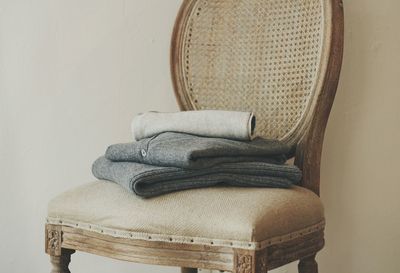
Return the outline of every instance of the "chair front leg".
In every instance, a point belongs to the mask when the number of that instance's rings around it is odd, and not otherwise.
[[[45,252],[50,256],[50,260],[52,265],[52,269],[51,273],[71,273],[68,267],[71,259],[71,255],[75,252],[75,250],[62,248],[62,238],[63,234],[61,225],[55,225],[47,224],[45,227]]]
[[[76,251],[67,249],[62,249],[61,251],[61,255],[59,256],[50,255],[50,259],[52,266],[52,268],[51,273],[71,273],[68,267],[70,267],[69,266],[71,259],[71,255]]]
[[[298,265],[298,272],[301,273],[318,273],[318,265],[315,259],[316,255],[316,254],[313,255],[308,257],[300,260],[299,264]]]

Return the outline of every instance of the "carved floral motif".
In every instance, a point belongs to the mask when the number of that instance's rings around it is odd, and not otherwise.
[[[240,255],[240,253],[237,257],[237,273],[252,273],[252,256],[250,255]]]
[[[46,243],[45,247],[46,249],[46,253],[50,255],[61,256],[62,232],[61,226],[51,225],[46,225],[46,229],[45,233],[46,239]]]
[[[50,251],[55,251],[59,248],[60,244],[59,239],[61,236],[60,237],[60,232],[57,230],[53,230],[51,229],[47,231],[48,241],[47,239],[48,246],[47,246]]]

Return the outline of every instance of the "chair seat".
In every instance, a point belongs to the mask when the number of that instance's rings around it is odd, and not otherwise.
[[[320,230],[324,228],[324,221],[323,208],[319,197],[305,188],[295,187],[287,189],[217,187],[182,191],[150,199],[142,199],[111,182],[105,181],[95,181],[63,193],[51,201],[48,208],[48,223],[79,228],[118,237],[171,242],[226,246],[253,249],[262,248],[269,245],[298,237]]]

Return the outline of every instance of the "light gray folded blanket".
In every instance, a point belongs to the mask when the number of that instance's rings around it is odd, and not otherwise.
[[[250,140],[254,138],[255,123],[256,121],[253,113],[247,112],[226,111],[214,110],[205,110],[201,111],[191,111],[172,113],[151,112],[140,114],[134,118],[132,125],[132,129],[135,140],[139,140],[157,135],[164,132],[177,132],[203,136],[224,138],[240,140]]]
[[[113,162],[103,157],[101,157],[94,162],[92,169],[94,176],[99,179],[112,181],[142,197],[147,198],[156,196],[176,191],[220,185],[226,185],[244,187],[270,187],[289,188],[290,186],[299,182],[301,178],[301,172],[296,166],[282,165],[277,165],[266,163],[254,162],[228,163],[215,166],[210,168],[195,170],[191,170],[173,167],[161,167],[131,162]]]
[[[122,144],[117,144],[109,146],[104,157],[112,161],[123,161],[134,162],[159,166],[165,166],[194,169],[199,169],[213,166],[224,163],[241,162],[263,162],[279,164],[285,163],[286,159],[285,154],[289,153],[290,148],[280,141],[257,138],[252,141],[240,141],[218,138],[211,138],[179,133],[167,132],[153,137],[134,142]]]

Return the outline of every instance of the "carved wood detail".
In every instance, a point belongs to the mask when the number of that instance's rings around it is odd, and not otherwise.
[[[61,226],[53,225],[46,225],[45,230],[45,250],[47,254],[54,256],[59,256],[61,255],[61,251],[62,231]]]
[[[132,239],[118,238],[84,230],[77,228],[48,225],[46,228],[46,252],[52,256],[59,256],[69,249],[73,249],[122,260],[142,263],[185,267],[183,272],[196,272],[194,268],[199,268],[230,271],[237,273],[263,273],[291,262],[309,257],[313,255],[323,248],[324,244],[324,236],[323,231],[314,232],[292,240],[269,246],[261,250],[247,250],[223,247],[211,246],[205,246],[186,244],[172,244],[165,242],[145,241]],[[61,242],[61,248],[59,251],[59,245],[55,242]],[[114,251],[119,248],[118,252]]]
[[[246,254],[237,254],[237,259],[236,268],[237,268],[236,272],[239,273],[252,273],[253,271],[253,261],[252,263],[253,258],[252,255]]]

